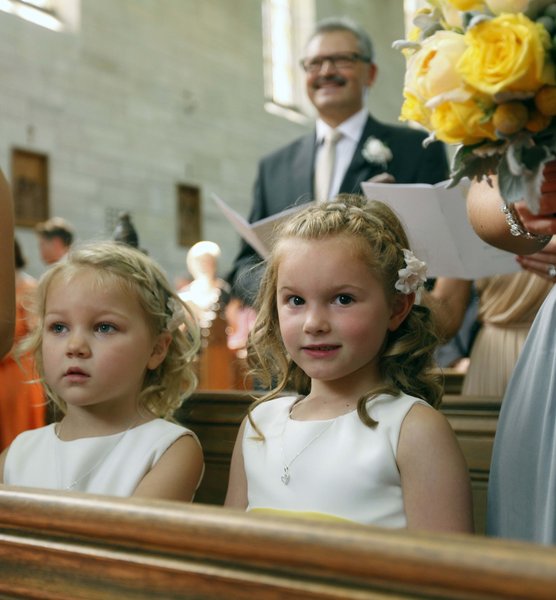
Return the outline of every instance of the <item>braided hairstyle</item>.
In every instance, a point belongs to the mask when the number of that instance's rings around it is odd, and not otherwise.
[[[165,358],[157,368],[146,372],[139,398],[139,405],[158,417],[169,418],[182,402],[184,396],[190,394],[196,386],[197,380],[192,363],[200,344],[200,334],[198,325],[190,310],[175,293],[166,276],[156,262],[137,249],[125,244],[116,242],[100,242],[86,245],[69,253],[67,259],[54,265],[39,280],[35,303],[35,311],[37,315],[37,328],[22,342],[19,352],[33,352],[40,379],[44,384],[49,399],[65,413],[67,404],[45,383],[42,347],[46,301],[49,289],[54,280],[70,281],[78,273],[88,269],[94,278],[94,282],[99,288],[116,285],[126,292],[135,296],[144,312],[146,321],[153,337],[165,331],[170,331],[172,338]]]
[[[293,361],[286,351],[280,334],[276,293],[278,271],[282,250],[281,241],[290,239],[317,240],[341,235],[351,237],[356,251],[383,286],[387,300],[391,303],[398,292],[394,286],[399,276],[398,271],[406,267],[403,249],[410,249],[407,236],[398,218],[388,205],[378,201],[368,201],[361,196],[341,194],[330,203],[313,205],[296,214],[277,229],[275,236],[276,241],[266,267],[256,302],[257,318],[249,339],[248,360],[254,377],[270,390],[251,406],[251,410],[260,403],[272,399],[285,390],[292,390],[305,396],[311,389],[310,379]],[[439,340],[429,308],[414,304],[402,324],[394,331],[388,332],[379,359],[379,367],[382,383],[370,390],[358,400],[358,414],[362,421],[369,426],[376,425],[366,410],[367,401],[379,394],[386,393],[397,396],[402,392],[422,399],[436,407],[441,400],[442,386],[431,370],[434,365],[433,354]]]

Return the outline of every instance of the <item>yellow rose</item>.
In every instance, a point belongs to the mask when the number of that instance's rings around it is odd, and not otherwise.
[[[485,1],[481,0],[427,0],[429,4],[438,9],[439,9],[442,15],[442,24],[447,28],[454,28],[461,29],[463,26],[462,16],[464,11],[484,11],[486,8]]]
[[[485,120],[485,111],[477,100],[471,99],[464,102],[445,102],[436,107],[432,112],[430,119],[431,127],[435,132],[437,138],[449,144],[460,144],[469,145],[477,143],[486,139],[497,140],[491,120]]]
[[[485,2],[480,0],[440,0],[445,4],[451,5],[455,8],[460,11],[483,10],[484,8]]]
[[[480,10],[485,9],[484,2],[476,0],[428,0],[428,3],[440,11],[442,16],[442,22],[445,28],[454,28],[461,29],[463,26],[462,17],[463,11],[470,10]]]
[[[431,129],[430,118],[430,112],[418,98],[409,92],[404,92],[404,101],[401,109],[400,120],[403,121],[412,121],[420,124],[424,127],[429,130]]]
[[[533,22],[522,14],[503,14],[493,19],[481,22],[467,31],[464,37],[468,47],[460,58],[457,67],[466,82],[478,90],[491,96],[503,91],[516,91],[533,92],[546,83],[554,83],[554,66],[546,60],[545,51],[550,47],[550,36],[542,25]]]
[[[493,14],[498,15],[504,13],[514,13],[525,12],[527,9],[529,4],[529,0],[485,0],[487,6]]]
[[[424,103],[449,92],[462,89],[464,85],[463,79],[456,69],[458,62],[466,49],[463,35],[450,31],[438,31],[423,41],[421,48],[408,58],[405,77],[404,90],[412,94]]]

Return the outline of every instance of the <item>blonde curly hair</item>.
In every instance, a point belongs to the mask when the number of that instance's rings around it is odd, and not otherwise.
[[[146,372],[139,398],[139,405],[158,417],[169,418],[182,402],[196,387],[197,380],[192,363],[200,344],[200,334],[198,325],[191,311],[180,299],[172,288],[166,276],[156,262],[141,251],[124,244],[110,241],[88,244],[70,252],[65,260],[54,265],[39,279],[34,308],[37,318],[37,325],[33,331],[23,342],[19,352],[33,352],[39,377],[46,389],[48,398],[65,414],[67,406],[63,399],[53,391],[45,380],[42,348],[46,300],[53,281],[63,278],[67,281],[83,269],[91,270],[99,286],[116,285],[128,293],[135,295],[144,312],[146,321],[153,336],[169,330],[172,337],[166,356],[157,368]]]
[[[403,249],[409,249],[408,238],[397,216],[386,204],[378,201],[369,201],[358,195],[339,195],[332,202],[310,206],[296,214],[276,230],[274,247],[268,259],[256,302],[257,318],[248,343],[248,360],[254,378],[270,391],[250,406],[249,419],[258,432],[250,412],[259,404],[275,397],[285,390],[304,395],[309,393],[311,386],[310,378],[293,361],[286,351],[280,334],[276,294],[278,271],[282,250],[281,241],[293,239],[316,240],[340,235],[352,237],[355,248],[384,288],[387,300],[391,303],[398,292],[395,288],[399,270],[405,268]],[[436,375],[432,373],[434,351],[440,341],[429,308],[414,304],[406,318],[396,331],[388,332],[379,361],[382,384],[370,390],[359,399],[357,408],[360,419],[370,427],[377,425],[367,412],[367,401],[379,394],[386,393],[396,396],[402,392],[422,399],[436,407],[441,400],[442,386]]]

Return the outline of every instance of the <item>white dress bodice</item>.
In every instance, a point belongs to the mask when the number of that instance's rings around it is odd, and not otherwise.
[[[299,513],[310,513],[392,528],[401,528],[407,526],[400,477],[396,460],[398,442],[402,421],[415,403],[428,405],[422,400],[405,395],[396,398],[389,395],[381,395],[367,404],[371,417],[379,423],[372,429],[359,420],[356,410],[330,420],[301,421],[290,418],[290,412],[296,397],[284,397],[261,403],[253,412],[252,418],[265,437],[264,441],[257,440],[257,434],[247,420],[242,444],[244,463],[248,486],[248,510],[274,510]],[[285,465],[289,465],[289,481],[286,486],[282,480]]]
[[[191,435],[198,441],[193,432],[181,426],[162,419],[155,419],[146,423],[123,432],[107,436],[84,438],[71,441],[62,441],[56,436],[54,424],[22,433],[12,443],[7,454],[4,467],[4,484],[11,485],[75,491],[126,497],[131,496],[142,479],[153,467],[168,448],[179,438],[185,435]]]

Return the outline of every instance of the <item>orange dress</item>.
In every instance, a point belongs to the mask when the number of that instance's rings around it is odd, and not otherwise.
[[[35,381],[38,377],[35,371],[33,358],[28,355],[19,356],[17,361],[14,357],[14,347],[11,352],[0,361],[0,451],[8,446],[17,435],[26,430],[43,426],[45,422],[45,397],[42,385]],[[16,324],[14,346],[30,331],[30,316],[26,308],[28,304],[30,295],[35,292],[36,282],[27,275],[18,273],[16,281]]]

